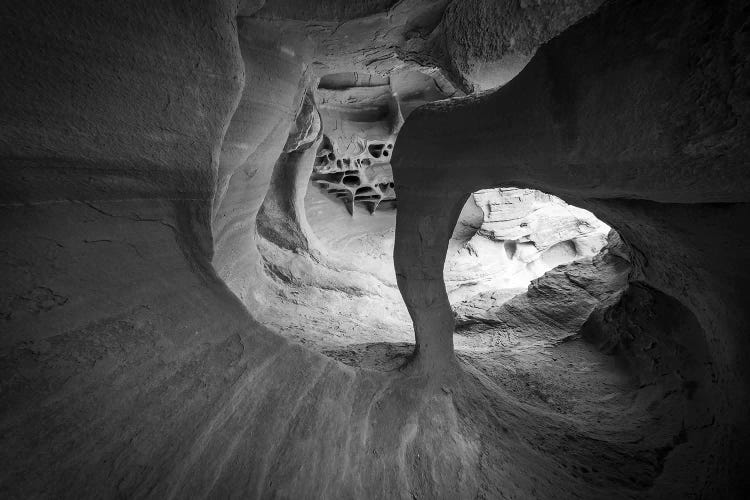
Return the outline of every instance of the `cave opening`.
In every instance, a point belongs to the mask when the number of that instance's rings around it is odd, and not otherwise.
[[[682,430],[678,421],[665,416],[704,411],[708,399],[700,381],[709,377],[698,347],[685,348],[685,344],[700,344],[701,326],[679,302],[643,284],[628,285],[633,266],[631,250],[616,231],[589,212],[538,190],[505,187],[478,190],[467,198],[447,246],[444,267],[444,282],[456,324],[452,337],[456,359],[471,377],[478,377],[496,397],[522,405],[545,419],[572,421],[641,465],[628,470],[621,480],[629,488],[647,488],[659,472],[663,458],[648,459],[637,449],[619,443],[642,439],[644,426],[654,429],[650,440],[680,439]],[[375,372],[398,373],[410,362],[415,348],[412,320],[397,289],[393,260],[398,209],[351,213],[339,199],[320,189],[310,179],[305,197],[305,212],[320,252],[317,262],[304,255],[288,255],[283,260],[266,250],[266,268],[276,284],[272,308],[261,319],[281,334],[346,365]],[[597,472],[589,465],[573,471],[575,477],[586,478]],[[667,353],[686,352],[680,360]]]
[[[465,203],[447,247],[443,276],[456,324],[454,342],[458,357],[481,351],[491,351],[513,339],[529,336],[544,342],[561,342],[569,338],[580,338],[581,327],[594,310],[617,299],[625,287],[630,267],[628,251],[616,232],[590,212],[568,204],[554,196],[536,190],[507,187],[480,190],[471,194]],[[397,279],[393,263],[398,209],[393,206],[369,212],[355,209],[331,189],[321,188],[318,175],[313,171],[304,196],[304,213],[316,251],[314,258],[292,252],[282,259],[278,250],[265,246],[266,269],[275,286],[274,301],[268,302],[268,315],[262,317],[284,335],[351,366],[395,371],[407,362],[414,348],[412,321],[397,288]],[[327,174],[343,179],[348,172],[335,172]]]
[[[450,301],[454,308],[489,307],[488,296],[494,297],[494,307],[527,290],[530,283],[558,266],[596,256],[607,244],[611,228],[589,211],[568,204],[558,197],[536,190],[505,187],[475,191],[469,196],[460,214],[448,246],[444,271],[444,277]],[[611,239],[620,238],[614,233]]]

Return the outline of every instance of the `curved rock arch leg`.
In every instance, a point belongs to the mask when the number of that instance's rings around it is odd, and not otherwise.
[[[416,344],[414,361],[419,368],[430,373],[438,374],[450,367],[455,360],[453,346],[454,319],[443,279],[443,270],[449,241],[464,204],[470,194],[454,195],[450,198],[433,195],[421,190],[405,188],[398,190],[399,202],[396,230],[396,242],[394,250],[394,260],[398,285],[414,325]]]

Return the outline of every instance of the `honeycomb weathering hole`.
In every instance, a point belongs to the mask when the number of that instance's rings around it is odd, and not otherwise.
[[[342,183],[345,185],[351,187],[359,186],[360,182],[359,177],[355,175],[347,175],[343,178]]]
[[[392,169],[384,150],[385,144],[379,142],[357,149],[358,153],[352,157],[341,156],[346,153],[332,154],[331,150],[349,151],[344,147],[326,136],[319,146],[311,177],[314,185],[343,204],[349,216],[354,217],[360,210],[364,214],[372,215],[379,210],[389,210],[395,208],[396,195],[394,187]],[[361,138],[356,140],[356,144],[366,144],[369,139]],[[333,155],[338,158],[335,162],[328,159]]]

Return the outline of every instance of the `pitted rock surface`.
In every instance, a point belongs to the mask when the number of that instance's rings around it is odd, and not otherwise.
[[[327,193],[334,196],[343,202],[350,214],[354,215],[355,204],[361,204],[371,215],[384,202],[389,202],[394,207],[396,198],[392,171],[389,161],[389,156],[392,152],[393,143],[376,141],[361,141],[362,146],[357,153],[341,158],[337,157],[330,141],[323,141],[316,157],[312,177],[313,182]]]

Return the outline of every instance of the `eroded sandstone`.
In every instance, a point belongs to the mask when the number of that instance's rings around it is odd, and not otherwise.
[[[225,497],[264,498],[745,498],[750,383],[747,302],[749,194],[748,9],[745,2],[613,0],[594,12],[599,2],[297,1],[84,2],[10,2],[2,5],[3,75],[0,81],[0,213],[0,495],[6,498]],[[479,226],[455,226],[471,192],[503,186],[540,189],[594,213],[622,236],[598,254],[553,269],[507,303],[489,295],[458,307],[458,332],[442,274],[451,237],[466,242]],[[370,217],[351,217],[341,203],[333,226],[309,221],[303,199],[325,136],[340,145],[364,144],[363,151],[336,152],[332,161],[359,160],[358,183],[384,183],[367,170],[391,148],[397,212],[378,210]],[[316,91],[340,114],[374,125],[335,139]],[[554,238],[516,234],[501,216],[487,236],[554,248]],[[321,247],[344,238],[371,253],[332,260]],[[335,233],[339,221],[367,220],[378,232]],[[383,244],[393,236],[395,271]],[[459,96],[502,83],[497,92]],[[334,229],[319,239],[311,226]]]

